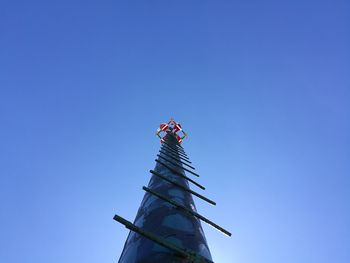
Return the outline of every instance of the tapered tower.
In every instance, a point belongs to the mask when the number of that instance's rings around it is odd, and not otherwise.
[[[193,176],[199,177],[192,164],[181,145],[182,141],[187,135],[182,129],[180,124],[171,119],[168,123],[162,123],[156,133],[160,137],[162,145],[156,160],[156,165],[154,170],[149,170],[152,176],[147,187],[143,187],[145,194],[138,211],[134,223],[132,223],[117,215],[113,218],[122,224],[127,228],[131,230],[128,236],[118,263],[159,263],[198,262],[213,262],[207,242],[201,225],[201,221],[206,222],[224,233],[230,236],[229,232],[198,213],[192,197],[195,196],[204,201],[212,205],[216,205],[215,202],[198,193],[190,188],[190,184],[205,191],[205,187],[193,180]]]

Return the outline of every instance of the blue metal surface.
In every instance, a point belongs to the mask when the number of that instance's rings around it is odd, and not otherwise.
[[[202,227],[199,219],[155,196],[146,192],[135,219],[134,224],[138,227],[154,234],[179,247],[190,250],[210,260],[212,259]],[[151,190],[179,203],[189,209],[196,211],[195,205],[191,193],[184,189],[189,189],[189,184],[187,180],[178,174],[186,175],[181,163],[175,159],[171,159],[171,163],[163,158],[170,159],[164,153],[160,153],[162,159],[158,159],[167,166],[164,166],[157,162],[154,171],[183,187],[180,187],[153,174],[148,185]],[[166,248],[143,236],[132,231],[130,231],[118,263],[167,263],[188,262],[188,260],[178,256],[173,250]],[[167,138],[168,145],[175,149],[178,143],[172,135],[168,133]],[[179,158],[173,150],[172,155]],[[168,151],[164,146],[163,151]]]

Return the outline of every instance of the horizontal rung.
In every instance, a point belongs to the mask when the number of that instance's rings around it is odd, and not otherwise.
[[[154,242],[161,246],[162,246],[173,251],[179,256],[186,259],[189,262],[211,263],[215,263],[210,260],[198,254],[197,253],[186,248],[183,248],[170,242],[164,238],[154,234],[139,227],[127,220],[117,215],[116,215],[112,218],[116,221],[122,224],[128,229]]]
[[[169,159],[162,156],[158,154],[157,155],[158,157],[163,159],[168,162],[176,166],[181,168],[186,171],[198,177],[199,177],[199,174],[196,173],[176,163],[170,160]]]
[[[175,150],[172,148],[166,145],[163,145],[163,148],[165,148],[170,151],[171,151],[176,154],[177,154],[186,158],[188,158],[187,154],[186,153],[182,153],[176,150]]]
[[[183,148],[179,148],[170,144],[166,142],[165,143],[166,145],[173,149],[177,151],[184,152],[185,152]]]
[[[180,160],[181,161],[183,161],[189,164],[192,164],[192,162],[183,158],[176,154],[169,151],[163,150],[165,149],[161,149],[158,151],[169,155],[170,155],[174,158],[176,158]]]
[[[180,155],[179,153],[172,151],[174,150],[168,150],[170,149],[166,147],[162,147],[161,150],[168,152],[174,155],[179,157],[180,158],[184,159],[185,161],[189,161],[189,158],[186,156]]]
[[[178,158],[173,155],[169,153],[163,152],[165,151],[160,150],[160,154],[161,153],[167,156],[168,157],[173,159],[183,164],[184,165],[185,165],[195,170],[196,169],[192,166],[184,162],[179,158]]]
[[[205,190],[205,187],[201,185],[185,175],[182,174],[161,161],[156,159],[155,161],[160,164],[167,168],[168,169],[175,174],[176,174],[181,177],[185,179],[202,189]]]
[[[160,174],[161,173],[156,172],[152,170],[150,170],[150,174],[151,173],[159,177],[168,182],[173,184],[178,187],[196,196],[209,203],[213,205],[215,205],[217,204],[213,201],[188,188],[187,188],[176,182],[171,180],[165,176]]]
[[[196,212],[169,198],[146,187],[144,185],[143,190],[144,190],[150,193],[167,202],[175,206],[176,207],[180,208],[187,212],[189,214],[198,218],[212,226],[225,234],[229,236],[231,236],[231,233],[213,222],[201,215]]]

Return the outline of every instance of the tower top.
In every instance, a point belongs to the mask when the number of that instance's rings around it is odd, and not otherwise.
[[[172,118],[171,118],[169,122],[165,123],[161,123],[158,129],[157,130],[156,135],[160,138],[160,142],[163,144],[166,140],[166,135],[169,133],[173,134],[177,140],[180,144],[182,143],[184,138],[187,137],[187,133],[183,130],[181,124],[177,122]],[[180,134],[181,132],[181,136]]]

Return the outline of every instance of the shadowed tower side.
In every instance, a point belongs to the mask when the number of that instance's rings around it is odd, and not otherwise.
[[[162,146],[157,156],[155,169],[150,171],[152,176],[147,187],[143,187],[145,193],[137,214],[133,224],[119,216],[115,215],[114,219],[124,225],[131,230],[125,243],[119,262],[120,263],[191,262],[213,262],[201,224],[201,220],[213,226],[227,235],[231,235],[229,232],[197,213],[195,205],[192,196],[193,195],[215,206],[215,202],[190,189],[189,183],[204,190],[204,187],[192,179],[194,176],[199,177],[181,145],[182,139],[188,135],[182,130],[181,126],[172,119],[166,124],[162,124],[158,130],[157,135],[161,138]],[[178,136],[180,132],[184,133],[182,137]],[[162,138],[160,135],[163,132],[165,134]],[[190,174],[186,175],[185,171]]]

